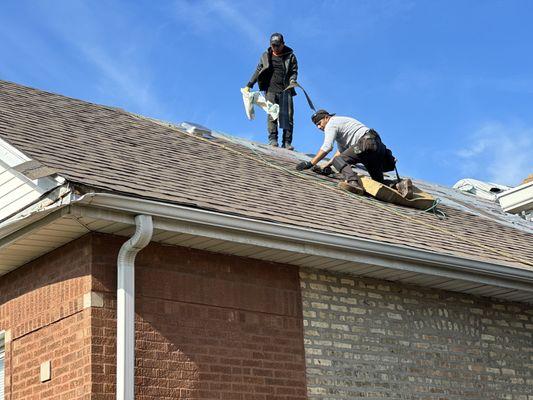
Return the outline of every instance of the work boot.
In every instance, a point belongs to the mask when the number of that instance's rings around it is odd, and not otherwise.
[[[277,141],[275,140],[270,140],[269,143],[270,146],[275,147],[279,147]]]
[[[396,184],[396,189],[401,195],[403,197],[406,199],[412,199],[413,197],[413,187],[411,179],[404,179],[402,180]]]
[[[294,150],[294,146],[293,146],[289,143],[283,143],[282,147],[288,150],[292,151]]]
[[[364,189],[358,181],[354,180],[350,181],[343,181],[338,184],[338,187],[343,190],[359,195],[363,195],[365,194],[365,190]]]

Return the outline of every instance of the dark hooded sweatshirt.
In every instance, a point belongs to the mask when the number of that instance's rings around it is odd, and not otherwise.
[[[298,65],[296,57],[290,47],[285,46],[282,53],[277,57],[272,55],[272,49],[268,48],[262,55],[256,69],[247,86],[251,88],[257,82],[261,91],[272,91],[278,93],[285,89],[291,81],[297,81]],[[296,95],[295,89],[291,89],[291,95]]]

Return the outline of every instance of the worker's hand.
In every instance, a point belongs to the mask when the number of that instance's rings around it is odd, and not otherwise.
[[[333,170],[330,166],[327,166],[322,169],[323,174],[326,175],[332,175],[334,173]]]
[[[327,167],[322,168],[318,165],[314,165],[316,166],[312,167],[312,171],[318,174],[326,176],[333,174],[333,171],[330,166],[325,166]]]
[[[296,165],[296,170],[301,171],[309,169],[313,167],[313,164],[309,161],[302,161]]]
[[[291,80],[289,83],[289,84],[285,90],[288,90],[298,86],[298,84],[295,80]]]
[[[250,91],[250,87],[249,86],[245,86],[243,89],[243,91],[249,93]]]

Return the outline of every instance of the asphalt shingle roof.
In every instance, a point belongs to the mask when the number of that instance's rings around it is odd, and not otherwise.
[[[489,260],[532,270],[533,234],[457,208],[442,206],[448,218],[440,220],[430,213],[384,203],[365,197],[350,197],[338,190],[317,183],[328,183],[310,174],[305,179],[273,166],[293,168],[295,163],[288,151],[281,150],[260,156],[248,147],[219,137],[209,140],[201,140],[176,128],[114,108],[90,103],[0,80],[0,137],[30,157],[55,170],[69,181],[103,190],[175,203],[253,218],[343,234],[473,259]]]

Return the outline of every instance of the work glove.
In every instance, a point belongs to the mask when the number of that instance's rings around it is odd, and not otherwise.
[[[302,161],[296,165],[296,169],[297,171],[301,171],[309,169],[313,167],[313,164],[309,161]]]
[[[318,165],[315,165],[312,169],[312,171],[318,174],[326,176],[333,174],[333,171],[331,167],[329,166],[322,168]]]
[[[249,86],[245,86],[243,89],[244,91],[248,93],[249,91],[250,93],[250,87]]]

